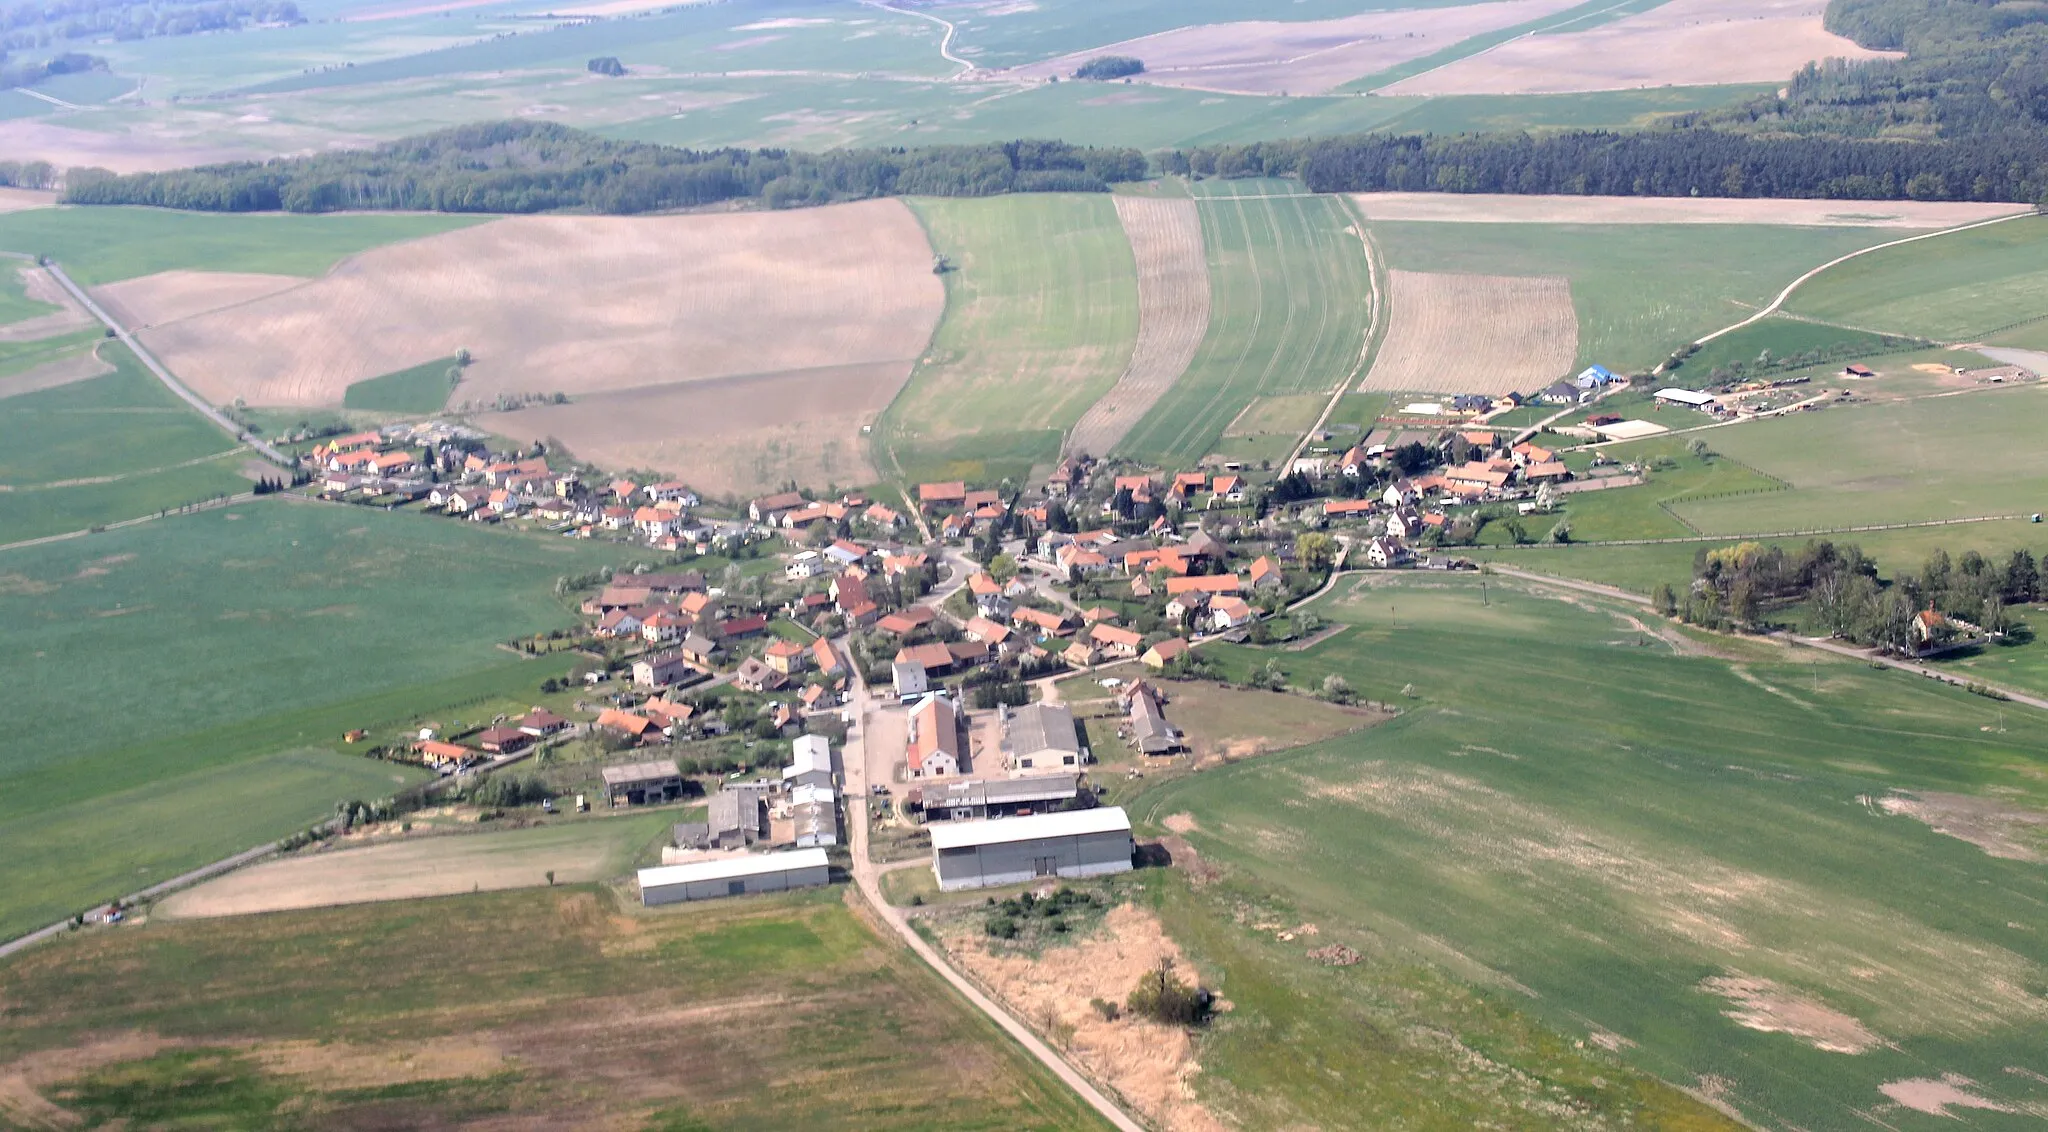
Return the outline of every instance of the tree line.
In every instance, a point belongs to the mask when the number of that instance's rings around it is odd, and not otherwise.
[[[0,6],[0,52],[46,48],[57,42],[107,38],[129,40],[239,29],[254,24],[298,24],[306,21],[293,0],[202,0],[196,3],[177,0],[28,0]]]
[[[1082,147],[1059,142],[1019,141],[988,145],[841,150],[818,154],[776,149],[692,149],[610,139],[552,123],[493,122],[465,125],[364,150],[122,176],[73,170],[64,197],[72,203],[142,205],[206,211],[412,210],[521,213],[566,209],[620,215],[752,199],[774,209],[901,194],[976,196],[1039,191],[1106,191],[1112,182],[1140,179],[1148,173],[1145,157],[1136,150]]]
[[[1937,547],[1916,572],[1901,572],[1889,579],[1882,578],[1877,563],[1857,546],[1817,539],[1789,552],[1780,546],[1745,543],[1697,552],[1691,582],[1681,592],[1664,583],[1654,589],[1651,602],[1661,613],[1710,628],[1755,630],[1769,625],[1774,615],[1799,607],[1801,630],[1892,651],[1907,651],[1913,645],[1912,624],[1918,613],[1930,609],[1953,621],[1966,622],[1996,637],[2017,628],[2010,607],[2039,601],[2044,596],[2040,563],[2030,551],[2021,548],[1996,561],[1970,549],[1957,556]]]

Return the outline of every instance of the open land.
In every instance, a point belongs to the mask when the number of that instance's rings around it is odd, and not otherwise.
[[[2038,317],[2048,306],[2048,218],[2026,217],[1871,252],[1827,270],[1800,286],[1785,304],[1788,312],[1876,331],[1957,342],[1993,333],[2015,323]]]
[[[1527,22],[1572,7],[1577,0],[1499,0],[1495,2],[1370,13],[1320,21],[1249,21],[1197,25],[1108,45],[1014,69],[1012,74],[1026,79],[1065,77],[1088,59],[1100,55],[1134,56],[1143,59],[1147,69],[1135,78],[1142,83],[1241,93],[1321,94],[1356,79],[1447,48],[1471,36]]]
[[[1934,230],[2028,211],[2028,206],[1996,203],[1897,201],[1869,202],[1735,198],[1606,197],[1402,192],[1351,194],[1368,221],[1423,221],[1468,223],[1637,225],[1642,224],[1722,224],[1811,226]]]
[[[299,276],[248,272],[220,272],[174,269],[93,288],[92,297],[123,326],[132,331],[194,318],[267,297],[307,284],[308,280]]]
[[[1098,1120],[902,949],[888,946],[831,891],[727,901],[664,914],[622,910],[608,891],[578,887],[191,922],[158,922],[35,948],[0,968],[11,1023],[0,1043],[0,1113],[13,1120],[96,1121],[146,1108],[151,1124],[258,1127],[312,1119],[349,1127],[555,1126],[592,1123],[629,1128],[1099,1129]]]
[[[1116,384],[1081,417],[1066,440],[1067,451],[1091,454],[1109,453],[1189,366],[1206,332],[1209,316],[1210,287],[1199,212],[1193,200],[1148,198],[1119,195],[1113,201],[1137,263],[1139,329],[1129,366]]]
[[[901,390],[909,367],[904,361],[830,367],[760,376],[694,381],[591,394],[564,405],[538,405],[517,411],[479,414],[474,421],[491,432],[521,440],[557,440],[578,457],[610,468],[651,470],[686,479],[699,493],[715,497],[746,495],[792,481],[812,486],[867,484],[879,478],[862,435]]]
[[[1512,224],[1375,221],[1368,230],[1389,268],[1412,271],[1568,277],[1579,328],[1577,365],[1602,364],[1618,373],[1649,369],[1682,344],[1754,313],[1801,273],[1844,253],[1898,238],[1898,230],[1740,225],[1643,224],[1612,228],[1593,224]]]
[[[659,812],[615,817],[581,817],[532,828],[498,832],[411,837],[375,844],[293,855],[246,868],[172,895],[154,908],[151,915],[177,919],[204,918],[459,894],[468,892],[595,882],[621,875],[632,867],[638,854],[654,842],[665,841],[675,814]]]
[[[1169,465],[1188,465],[1211,453],[1226,428],[1256,397],[1330,391],[1347,382],[1362,362],[1372,291],[1371,270],[1351,215],[1337,198],[1258,194],[1264,182],[1208,183],[1196,187],[1220,195],[1198,197],[1209,263],[1211,310],[1207,333],[1187,371],[1125,438],[1117,453]]]
[[[0,342],[29,342],[48,338],[96,323],[89,314],[46,272],[24,264],[19,269],[13,286],[0,291]]]
[[[1111,200],[1103,195],[1023,194],[983,199],[920,199],[912,202],[936,250],[953,268],[945,273],[946,314],[923,359],[877,429],[883,473],[917,479],[997,479],[1055,459],[1065,434],[1130,366],[1140,327],[1135,258]]]
[[[8,212],[53,206],[56,202],[56,194],[52,192],[13,188],[0,188],[0,212]]]
[[[1135,804],[1148,821],[1170,825],[1245,892],[1346,941],[1365,936],[1367,959],[1330,982],[1332,992],[1386,978],[1383,967],[1434,966],[1629,1063],[1729,1106],[1765,1128],[1860,1128],[1871,1110],[1902,1129],[1939,1126],[1886,1104],[1886,1083],[1955,1073],[2016,1114],[2045,1112],[2038,1039],[2048,1021],[2048,948],[2031,912],[2048,894],[2038,867],[1992,854],[1958,834],[1959,807],[1945,806],[1938,829],[1887,797],[1962,794],[2022,816],[2048,807],[2047,749],[2036,729],[1994,729],[1996,707],[1958,690],[1859,665],[1763,651],[1735,662],[1697,654],[1638,628],[1640,612],[1502,582],[1405,576],[1358,577],[1312,608],[1350,629],[1300,653],[1218,645],[1211,657],[1238,675],[1277,659],[1295,688],[1341,673],[1362,695],[1409,705],[1401,719],[1336,740],[1168,782]],[[1352,1088],[1275,1089],[1275,1033],[1245,1016],[1234,969],[1226,980],[1245,1037],[1206,1045],[1197,1095],[1262,1105],[1264,1125],[1371,1126]],[[1375,1027],[1394,1051],[1428,1045],[1428,1023]],[[1280,1045],[1287,1061],[1312,1061],[1320,1038],[1305,1032]]]
[[[1386,94],[1510,94],[1549,93],[1643,87],[1782,81],[1808,63],[1829,59],[1897,58],[1895,53],[1872,51],[1822,29],[1823,3],[1811,0],[1673,0],[1645,11],[1583,30],[1564,30],[1520,37],[1475,55],[1379,88]]]
[[[141,338],[201,393],[219,402],[240,398],[257,405],[339,405],[348,385],[469,349],[475,359],[458,397],[484,405],[503,394],[608,392],[650,384],[801,370],[829,364],[908,362],[924,344],[939,310],[940,288],[929,272],[928,248],[909,213],[894,200],[808,210],[651,218],[520,217],[363,253],[311,284],[197,317],[163,323],[148,308],[135,311],[151,327]]]
[[[104,132],[24,119],[0,120],[0,150],[24,160],[44,160],[60,168],[106,168],[118,173],[149,172],[267,156],[262,150],[244,146],[194,145],[148,131],[128,132]]]
[[[1390,325],[1361,387],[1394,391],[1504,393],[1537,389],[1568,375],[1578,354],[1578,327],[1568,280],[1562,276],[1521,277],[1428,273],[1394,270],[1389,273]]]

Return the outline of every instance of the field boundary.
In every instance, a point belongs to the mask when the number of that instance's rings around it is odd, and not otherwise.
[[[1343,397],[1354,390],[1375,358],[1385,332],[1381,313],[1385,291],[1383,280],[1387,269],[1380,259],[1378,251],[1370,238],[1366,218],[1351,197],[1344,195],[1339,204],[1353,221],[1352,228],[1362,247],[1367,267],[1367,322],[1358,363],[1332,393],[1321,414],[1290,453],[1284,467],[1290,469],[1317,433],[1321,432]]]
[[[1206,246],[1197,204],[1192,198],[1149,198],[1118,196],[1112,202],[1137,263],[1138,331],[1130,362],[1116,383],[1097,400],[1069,430],[1063,451],[1103,456],[1112,450],[1188,370],[1208,330],[1212,300]]]

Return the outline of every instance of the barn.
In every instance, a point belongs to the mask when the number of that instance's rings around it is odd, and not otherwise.
[[[948,823],[930,827],[934,870],[941,890],[950,891],[1022,882],[1043,877],[1087,877],[1131,870],[1134,847],[1128,815],[1120,806]]]
[[[752,854],[638,870],[638,879],[644,906],[650,906],[824,885],[830,882],[827,852],[820,847],[778,853]]]

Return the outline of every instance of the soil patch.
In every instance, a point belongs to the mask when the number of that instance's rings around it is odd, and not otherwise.
[[[1383,192],[1352,195],[1368,220],[1470,223],[1568,223],[1614,225],[1661,224],[1718,224],[1938,229],[2027,211],[2029,206],[1997,203],[1896,201],[1870,202],[1734,198],[1678,198]]]
[[[905,205],[892,199],[804,210],[655,217],[516,217],[362,253],[315,282],[145,331],[142,339],[209,399],[268,405],[340,405],[348,385],[469,350],[475,359],[452,400],[489,407],[502,395],[565,393],[578,396],[697,381],[914,360],[929,339],[945,299],[923,231]]]
[[[1388,334],[1361,388],[1418,392],[1499,393],[1542,387],[1570,373],[1578,351],[1578,328],[1568,280],[1562,276],[1512,277],[1394,271],[1390,271],[1391,321]]]
[[[1727,975],[1708,978],[1699,985],[1702,990],[1727,999],[1733,1006],[1723,1014],[1748,1029],[1795,1036],[1823,1051],[1852,1054],[1864,1053],[1885,1043],[1858,1020],[1773,981],[1732,972]]]
[[[1115,385],[1083,415],[1068,437],[1067,451],[1100,456],[1112,450],[1189,366],[1207,330],[1211,300],[1207,262],[1198,210],[1194,200],[1118,196],[1114,198],[1117,214],[1133,250],[1138,272],[1139,330],[1130,363]]]
[[[94,288],[91,295],[122,325],[132,331],[200,316],[278,293],[307,283],[303,277],[256,273],[203,272],[180,269],[140,277]]]
[[[37,1052],[0,1068],[0,1119],[12,1126],[31,1128],[67,1128],[79,1124],[77,1117],[46,1099],[43,1090],[109,1065],[151,1057],[177,1043],[140,1032],[105,1037],[68,1048]]]
[[[791,481],[813,485],[870,483],[879,478],[869,461],[863,429],[872,424],[909,378],[910,361],[898,361],[680,384],[594,395],[563,405],[480,415],[476,423],[496,433],[523,440],[557,439],[578,457],[611,468],[644,468],[679,477],[706,496],[743,496]]]
[[[1970,1108],[1998,1112],[2013,1112],[2013,1108],[1970,1091],[1976,1084],[1971,1079],[1955,1074],[1945,1074],[1939,1078],[1918,1078],[1888,1082],[1880,1086],[1880,1091],[1899,1105],[1919,1112],[1948,1117],[1954,1116],[1947,1108]]]
[[[1994,798],[1944,793],[1894,793],[1876,801],[1886,813],[1911,817],[1928,825],[1934,832],[1968,842],[1993,857],[2030,862],[2044,861],[2043,847],[2048,844],[2048,813],[2014,807]]]
[[[86,351],[27,369],[18,373],[0,377],[0,399],[61,387],[113,372],[114,367],[100,359],[96,352]]]
[[[1169,959],[1183,979],[1199,980],[1154,914],[1125,903],[1111,910],[1098,930],[1073,945],[1050,950],[1041,956],[993,954],[985,936],[971,929],[956,932],[945,940],[955,960],[1025,1019],[1057,1038],[1065,1053],[1088,1072],[1107,1081],[1160,1127],[1178,1132],[1222,1132],[1224,1126],[1195,1100],[1191,1080],[1197,1072],[1192,1039],[1187,1031],[1125,1016],[1107,1022],[1089,1003],[1096,998],[1120,1005],[1142,976]]]
[[[1753,82],[1780,82],[1810,62],[1834,58],[1856,60],[1902,57],[1897,53],[1870,51],[1821,27],[1825,0],[1673,0],[1654,9],[1582,31],[1523,36],[1436,69],[1379,88],[1377,93],[1407,95],[1554,93]]]
[[[1089,58],[1105,54],[1135,56],[1145,61],[1146,69],[1133,82],[1251,94],[1315,94],[1444,49],[1469,37],[1532,20],[1573,6],[1571,0],[1500,0],[1491,3],[1370,13],[1336,19],[1309,21],[1249,21],[1191,26],[1100,47],[1014,69],[1009,74],[1028,78],[1066,77]]]

